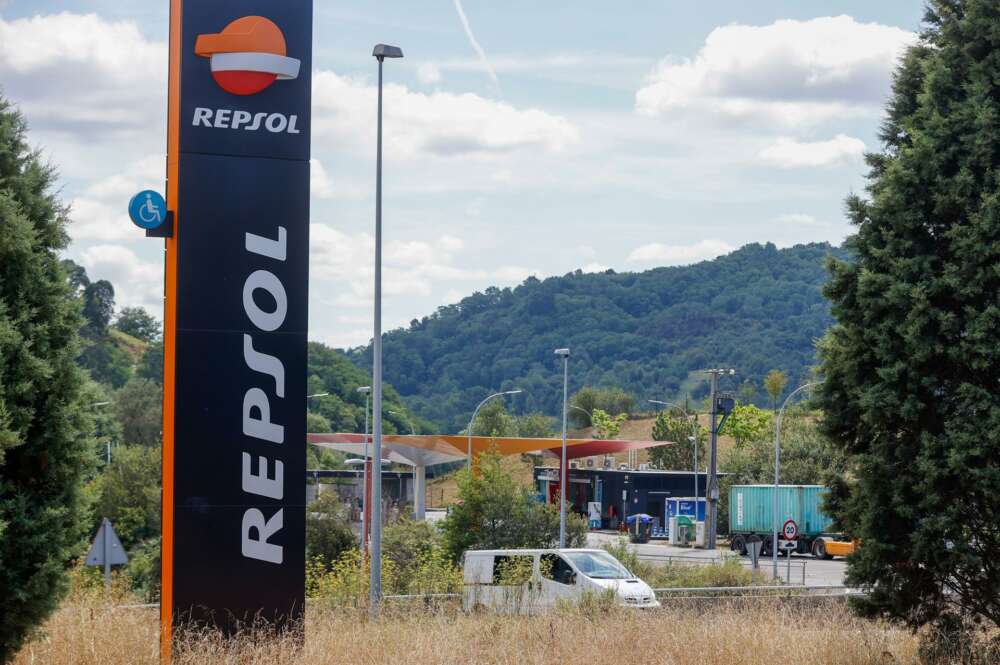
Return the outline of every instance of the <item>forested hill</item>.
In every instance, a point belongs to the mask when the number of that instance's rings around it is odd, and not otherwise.
[[[785,371],[792,386],[804,379],[815,360],[814,342],[832,322],[821,288],[827,279],[824,261],[830,255],[845,257],[844,250],[825,244],[801,245],[779,251],[774,245],[751,244],[721,258],[688,266],[655,269],[639,273],[574,273],[542,280],[530,278],[514,289],[488,288],[384,336],[384,374],[416,412],[452,432],[464,427],[476,403],[493,390],[520,388],[525,393],[514,398],[513,409],[558,414],[562,405],[562,371],[553,349],[570,346],[570,392],[585,385],[621,387],[634,393],[643,404],[647,398],[668,399],[682,395],[703,396],[708,387],[691,372],[713,366],[736,367],[739,375],[725,387],[732,389],[748,378],[760,386],[764,375],[773,367]],[[347,351],[358,366],[370,367],[370,346]]]

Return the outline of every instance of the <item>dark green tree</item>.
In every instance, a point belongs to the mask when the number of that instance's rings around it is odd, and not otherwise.
[[[869,155],[868,197],[851,196],[846,206],[857,233],[847,241],[857,263],[831,262],[832,280],[826,291],[837,323],[821,345],[823,388],[819,391],[826,432],[851,456],[856,481],[852,500],[843,503],[847,522],[856,524],[863,545],[850,562],[848,582],[870,590],[862,606],[871,613],[899,618],[914,626],[962,615],[1000,626],[1000,519],[1000,389],[1000,300],[1000,55],[1000,5],[993,0],[930,0],[921,41],[908,50],[899,67],[881,133],[882,151]]]
[[[537,412],[521,416],[516,419],[517,436],[528,438],[548,438],[552,436],[554,429],[554,420],[550,417]]]
[[[357,546],[357,541],[350,527],[349,507],[340,500],[334,489],[328,489],[309,505],[306,520],[306,541],[307,555],[310,559],[319,558],[324,565],[328,566],[338,559],[344,551]]]
[[[559,512],[557,506],[537,502],[530,487],[521,484],[503,467],[500,455],[488,451],[478,457],[478,472],[473,474],[464,469],[458,472],[458,502],[453,505],[442,523],[445,546],[457,562],[466,550],[474,548],[542,548],[555,546],[559,539]],[[586,522],[571,512],[567,516],[567,543],[569,547],[582,547],[586,538]]]
[[[160,536],[160,523],[161,454],[159,448],[136,445],[117,445],[112,448],[111,462],[91,483],[91,490],[96,497],[95,510],[95,520],[105,517],[111,520],[125,548],[129,550],[143,541]],[[96,520],[91,529],[96,531]]]
[[[160,340],[149,344],[146,348],[141,357],[135,371],[135,375],[140,378],[147,379],[157,384],[162,386],[164,369],[163,364],[163,342]]]
[[[163,396],[161,386],[148,379],[133,377],[115,394],[114,405],[114,412],[118,421],[122,427],[122,438],[124,443],[148,446],[158,446],[161,440],[162,416],[162,402]]]
[[[86,320],[86,331],[89,337],[97,338],[105,336],[114,311],[115,294],[113,285],[107,279],[88,283],[83,291],[83,314]]]
[[[147,342],[153,342],[159,339],[161,332],[161,324],[142,307],[124,307],[115,320],[114,325],[117,329],[132,336]]]
[[[672,442],[672,445],[659,446],[649,450],[649,459],[657,468],[671,470],[692,470],[694,461],[694,444],[690,439],[694,436],[698,449],[699,469],[706,468],[705,444],[707,433],[691,419],[679,411],[661,411],[652,425],[652,440]]]
[[[92,423],[87,405],[95,394],[83,392],[84,377],[74,362],[81,319],[57,253],[66,247],[66,210],[54,196],[55,173],[27,146],[25,121],[9,102],[0,97],[0,600],[0,662],[10,661],[29,633],[53,611],[66,591],[65,568],[70,559],[79,554],[87,525],[82,489],[83,477],[93,465]]]
[[[517,423],[515,418],[508,414],[502,400],[497,398],[486,403],[480,410],[473,425],[473,436],[504,437],[517,435]]]

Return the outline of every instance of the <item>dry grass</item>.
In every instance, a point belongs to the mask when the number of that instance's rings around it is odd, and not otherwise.
[[[300,649],[291,639],[274,643],[245,640],[227,643],[203,637],[188,640],[178,652],[175,663],[262,665],[424,664],[428,665],[594,663],[669,663],[673,665],[727,665],[749,661],[758,663],[788,662],[790,648],[795,662],[829,665],[916,663],[916,638],[906,631],[856,619],[840,606],[814,611],[757,602],[701,610],[676,608],[638,614],[620,610],[589,615],[576,610],[538,617],[469,616],[452,611],[439,613],[399,612],[371,622],[361,613],[311,608],[306,621],[307,638]],[[45,627],[43,633],[20,653],[14,664],[57,663],[61,665],[140,665],[157,663],[158,641],[156,611],[114,609],[98,601],[77,601],[61,609]]]

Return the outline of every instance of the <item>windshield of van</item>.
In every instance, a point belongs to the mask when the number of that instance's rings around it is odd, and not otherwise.
[[[621,563],[610,554],[603,552],[563,552],[563,555],[569,559],[581,573],[592,579],[628,579],[634,577]]]

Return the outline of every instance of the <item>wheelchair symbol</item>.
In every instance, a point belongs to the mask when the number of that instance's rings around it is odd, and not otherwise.
[[[151,190],[143,190],[131,198],[128,208],[130,217],[137,226],[144,229],[153,229],[166,222],[166,203],[160,194]]]
[[[139,209],[139,215],[141,220],[147,224],[154,225],[159,225],[162,221],[162,216],[158,207],[153,203],[151,193],[146,193],[145,201]]]

